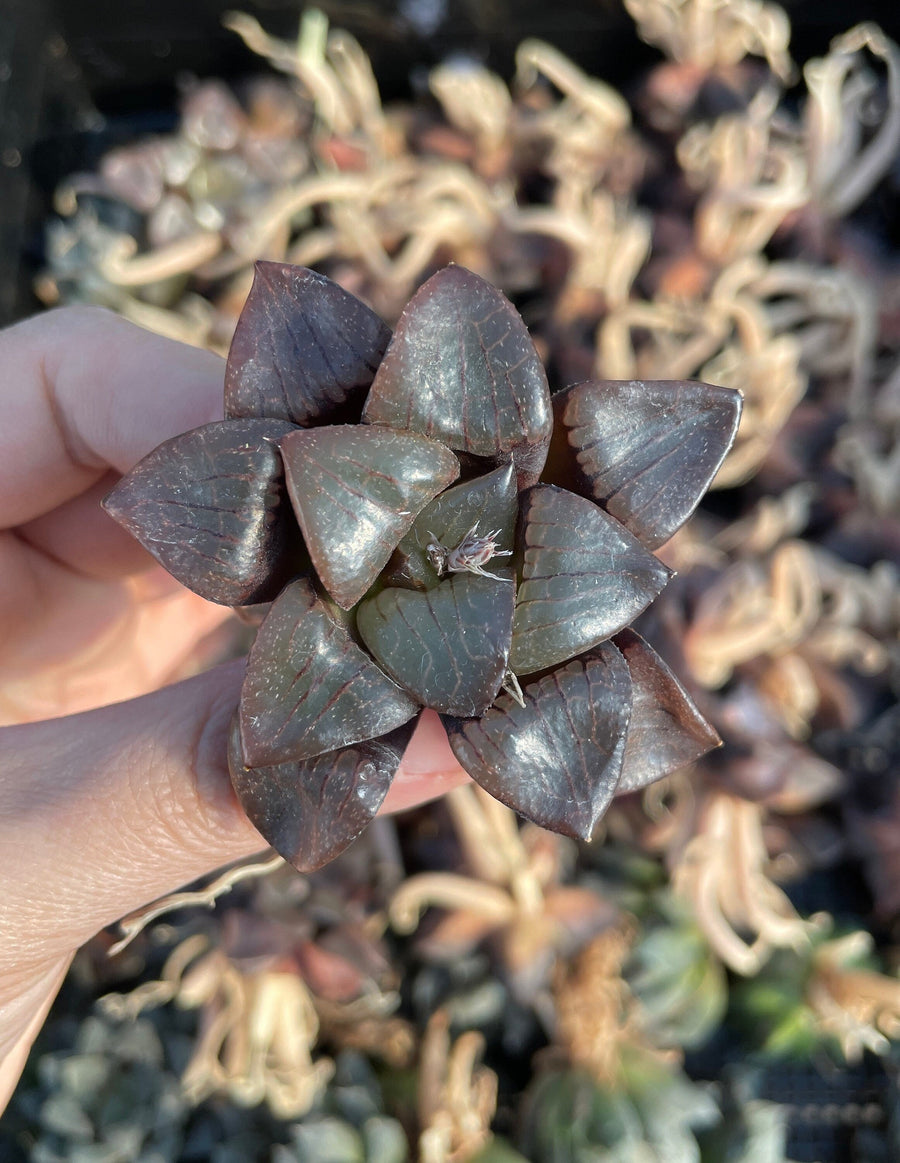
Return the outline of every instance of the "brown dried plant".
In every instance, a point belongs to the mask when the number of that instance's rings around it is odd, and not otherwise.
[[[808,62],[803,71],[809,96],[804,115],[804,130],[811,197],[826,214],[843,217],[858,206],[894,163],[900,143],[900,49],[873,23],[862,23],[833,40],[827,57]],[[874,96],[878,82],[862,60],[866,50],[885,67],[887,74],[886,107],[879,119],[878,129],[866,141],[869,119],[867,106]]]
[[[795,738],[806,738],[824,694],[833,699],[835,670],[849,666],[863,674],[878,674],[888,667],[892,642],[896,645],[900,631],[900,596],[897,569],[884,561],[867,570],[843,562],[823,549],[799,540],[787,540],[777,545],[770,553],[739,557],[705,588],[684,639],[685,658],[697,682],[711,689],[722,687],[739,667],[753,663],[757,688],[782,726]]]
[[[636,1053],[668,1063],[680,1060],[679,1051],[657,1049],[647,1038],[645,1019],[639,1003],[626,984],[622,971],[631,953],[637,933],[634,922],[622,921],[593,938],[576,957],[558,964],[553,980],[555,1023],[553,1033],[553,1047],[562,1049],[570,1065],[585,1069],[602,1085],[616,1088],[622,1084],[622,1056]]]
[[[881,384],[874,383],[874,377],[860,381],[863,388],[851,394],[849,401],[851,416],[838,434],[836,444],[836,457],[840,465],[852,475],[863,502],[878,515],[890,518],[900,512],[900,361]]]
[[[712,124],[700,123],[690,128],[677,146],[677,158],[689,184],[703,191],[695,213],[695,239],[700,256],[724,267],[739,258],[760,253],[789,216],[808,202],[807,168],[793,143],[780,134],[773,120],[779,98],[777,91],[764,87],[740,113],[724,115]]]
[[[558,956],[572,952],[613,919],[614,909],[589,889],[560,884],[572,842],[528,823],[519,830],[514,813],[473,785],[453,790],[446,799],[470,876],[441,871],[420,873],[407,878],[395,893],[388,908],[392,928],[401,933],[414,932],[426,907],[445,909],[445,915],[420,943],[422,953],[437,960],[450,960],[491,937],[496,942],[500,964],[518,994],[532,1000],[543,990]]]
[[[213,1094],[223,1094],[238,1105],[251,1106],[266,1102],[276,1117],[296,1118],[310,1109],[334,1072],[330,1059],[312,1057],[318,1034],[319,1023],[312,997],[291,959],[277,952],[241,963],[211,944],[206,934],[196,934],[179,943],[168,958],[159,980],[146,983],[127,996],[111,995],[104,1001],[107,1009],[116,1014],[133,1016],[148,1007],[172,1001],[181,1008],[201,1010],[201,1022],[194,1050],[181,1079],[187,1099],[196,1103]]]
[[[793,65],[789,55],[790,25],[786,12],[779,5],[758,0],[733,0],[726,4],[711,0],[625,0],[625,7],[637,24],[639,33],[644,40],[661,48],[671,60],[708,72],[740,63],[748,56],[764,57],[774,75],[783,81],[791,80]]]
[[[464,1163],[477,1155],[492,1140],[491,1123],[496,1112],[498,1083],[495,1073],[480,1063],[485,1045],[484,1037],[476,1031],[467,1031],[452,1040],[448,1015],[439,1009],[430,1018],[421,1043],[418,1071],[417,1113],[419,1126],[418,1153],[419,1163]]]
[[[890,1049],[890,1042],[900,1038],[900,981],[864,966],[863,962],[873,945],[872,935],[862,930],[823,942],[816,950],[805,992],[805,1000],[814,1013],[818,1030],[837,1039],[847,1063],[858,1063],[866,1050],[885,1055]]]
[[[768,875],[769,858],[763,833],[764,807],[721,792],[706,796],[689,840],[671,872],[674,893],[690,902],[697,923],[718,956],[734,972],[749,976],[756,974],[776,947],[803,948],[825,920],[821,916],[805,920],[800,917],[785,894]]]

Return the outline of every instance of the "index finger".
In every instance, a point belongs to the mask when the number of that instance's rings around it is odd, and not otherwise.
[[[224,364],[218,356],[153,334],[99,307],[69,307],[34,317],[0,333],[0,528],[11,528],[37,518],[89,488],[112,469],[123,473],[161,442],[184,431],[222,417]]]

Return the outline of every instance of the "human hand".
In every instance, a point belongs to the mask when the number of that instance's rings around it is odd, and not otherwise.
[[[99,502],[121,475],[164,439],[222,416],[223,363],[216,356],[160,338],[98,308],[68,308],[26,321],[0,334],[0,783],[0,1110],[6,1102],[77,946],[123,914],[222,865],[266,847],[236,803],[225,763],[227,729],[239,696],[243,663],[231,663],[176,683],[196,665],[205,638],[232,615],[180,587],[100,507]],[[453,756],[436,714],[425,710],[387,797],[385,811],[397,810],[439,795],[467,778]]]

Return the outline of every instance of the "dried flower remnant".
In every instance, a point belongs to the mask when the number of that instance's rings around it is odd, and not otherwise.
[[[547,471],[572,484],[580,458],[597,484],[607,463],[617,464],[614,491],[582,495],[542,480],[554,422],[546,375],[521,317],[494,287],[462,267],[446,267],[427,282],[403,311],[392,338],[369,309],[323,277],[279,263],[261,263],[230,352],[226,373],[226,419],[166,442],[118,484],[105,504],[180,580],[211,600],[238,605],[276,598],[257,632],[228,749],[233,783],[246,812],[272,846],[303,872],[318,867],[347,846],[373,818],[387,793],[420,706],[443,713],[453,751],[476,782],[538,824],[589,840],[619,786],[633,791],[716,746],[719,740],[657,655],[626,626],[663,588],[671,573],[650,551],[687,519],[732,443],[741,406],[737,392],[673,382],[648,388],[641,423],[667,461],[664,505],[634,484],[648,467],[631,431],[620,426],[597,450],[598,433],[622,411],[616,385],[589,383],[570,388],[566,398],[576,417]],[[699,469],[692,452],[698,431],[704,436]]]

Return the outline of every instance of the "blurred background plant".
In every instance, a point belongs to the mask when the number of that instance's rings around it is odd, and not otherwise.
[[[177,127],[118,146],[58,186],[35,290],[45,304],[94,301],[172,337],[225,352],[258,257],[312,265],[365,299],[390,322],[416,287],[447,261],[461,262],[502,287],[524,314],[556,388],[587,378],[699,378],[741,389],[746,402],[738,440],[702,509],[659,553],[679,573],[640,627],[685,680],[726,745],[696,766],[615,804],[593,844],[580,846],[527,824],[472,786],[402,818],[380,820],[343,858],[309,878],[271,861],[238,870],[133,919],[122,942],[104,933],[81,953],[0,1128],[0,1153],[14,1161],[241,1160],[398,1163],[669,1161],[895,1160],[899,1154],[897,921],[900,916],[900,353],[900,51],[886,31],[867,22],[837,36],[823,56],[794,64],[788,13],[758,0],[624,0],[636,34],[662,54],[621,94],[541,39],[523,38],[507,77],[489,71],[476,54],[452,55],[418,78],[415,99],[383,104],[370,58],[355,38],[307,7],[295,39],[276,39],[253,15],[230,13],[225,25],[259,57],[260,75],[233,87],[220,79],[185,82]]]

